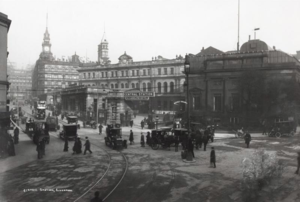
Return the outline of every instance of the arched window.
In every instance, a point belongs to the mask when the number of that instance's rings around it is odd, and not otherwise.
[[[112,83],[111,86],[112,90],[114,87],[114,85]]]
[[[122,88],[124,88],[124,84],[122,82],[121,87]]]
[[[131,85],[133,89],[135,88],[135,84],[133,82]]]
[[[139,88],[139,83],[136,83],[136,88]]]
[[[146,83],[143,83],[143,91],[146,91]]]
[[[147,83],[148,92],[149,91],[153,90],[151,88],[151,83]]]
[[[170,93],[174,93],[174,82],[170,82]]]
[[[159,81],[157,84],[157,89],[158,93],[161,93],[161,83]]]
[[[164,93],[167,93],[168,91],[168,86],[167,82],[164,82]]]
[[[115,87],[116,88],[118,88],[118,84],[116,82]]]
[[[129,88],[129,84],[127,82],[125,85],[125,88]]]

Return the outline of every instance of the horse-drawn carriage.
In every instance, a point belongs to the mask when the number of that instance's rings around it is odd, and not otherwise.
[[[34,125],[34,132],[32,138],[34,144],[36,144],[43,139],[45,139],[46,143],[49,144],[50,142],[50,137],[47,123],[45,121],[37,120],[31,123],[35,124]]]
[[[54,116],[48,116],[46,119],[46,121],[49,127],[49,131],[50,130],[56,131],[60,129],[60,127],[58,123],[58,118]]]
[[[64,140],[65,138],[74,140],[78,137],[77,130],[77,126],[73,124],[64,124],[63,126],[63,130],[59,133],[59,137]]]
[[[175,142],[174,136],[172,133],[172,128],[170,127],[163,127],[161,128],[152,130],[151,133],[151,145],[152,149],[157,150],[159,147],[160,145],[162,148],[166,148],[170,147],[171,144]]]
[[[105,144],[108,146],[112,147],[114,149],[118,149],[123,148],[122,131],[119,124],[114,125],[116,126],[112,125],[108,125],[106,131]]]
[[[67,116],[68,125],[69,124],[76,125],[79,130],[80,128],[80,124],[78,124],[78,120],[77,116]]]

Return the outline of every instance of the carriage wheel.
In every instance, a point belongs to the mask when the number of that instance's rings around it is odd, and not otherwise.
[[[281,133],[279,132],[278,132],[274,135],[278,138],[281,137]]]
[[[294,135],[294,131],[291,131],[289,134],[289,136],[293,137]]]
[[[157,150],[159,147],[160,146],[156,143],[152,143],[151,147],[152,147],[153,150]]]

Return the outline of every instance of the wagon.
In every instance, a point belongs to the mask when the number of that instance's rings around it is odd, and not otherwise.
[[[116,125],[118,126],[109,125],[107,126],[106,133],[105,142],[106,146],[109,146],[113,148],[114,149],[121,149],[123,148],[122,131],[122,130],[118,124]]]
[[[288,136],[290,137],[294,136],[296,130],[295,126],[294,121],[283,121],[281,122],[276,122],[271,130],[268,134],[269,137],[276,136],[274,137]]]
[[[77,126],[73,124],[64,124],[62,129],[64,129],[59,133],[59,137],[64,140],[66,138],[71,140],[75,140],[78,136],[77,131]]]
[[[151,133],[151,146],[153,150],[157,150],[161,145],[164,148],[171,146],[169,145],[175,142],[174,136],[172,134],[172,128],[170,127],[163,127],[161,128],[152,130]]]

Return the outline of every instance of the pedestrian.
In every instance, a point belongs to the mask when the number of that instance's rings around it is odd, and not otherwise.
[[[103,127],[101,123],[100,122],[99,129],[99,134],[102,134],[102,129]]]
[[[195,158],[194,153],[194,146],[193,141],[190,137],[188,145],[188,149],[192,154],[193,158]]]
[[[142,120],[141,123],[141,127],[143,130],[144,126],[144,120]]]
[[[300,166],[300,151],[296,152],[298,153],[297,161],[298,165],[297,163],[297,169],[295,173],[295,174],[299,174]]]
[[[89,151],[91,155],[92,151],[90,149],[90,142],[88,138],[89,137],[86,137],[86,141],[84,145],[85,146],[84,155],[85,155],[87,151]]]
[[[17,127],[15,127],[14,132],[14,143],[17,144],[18,144],[19,140],[19,128]]]
[[[150,132],[148,130],[146,137],[146,144],[149,145],[150,145]]]
[[[247,131],[246,130],[246,134],[244,138],[245,139],[245,143],[247,146],[248,149],[250,144],[251,138],[251,136],[249,132]]]
[[[42,158],[45,154],[46,140],[44,137],[41,142],[41,150]]]
[[[211,147],[210,160],[210,166],[216,168],[216,157],[214,147]]]
[[[131,146],[134,142],[134,139],[132,130],[130,130],[130,134],[129,138],[130,144]]]
[[[9,137],[9,139],[7,143],[7,147],[9,147],[7,149],[9,156],[15,156],[16,154],[15,155],[15,150],[13,138],[10,134]]]
[[[145,134],[141,133],[141,146],[144,147],[145,147],[145,144],[144,135]]]
[[[102,202],[103,201],[102,198],[99,197],[100,194],[99,191],[96,191],[94,194],[94,198],[89,201],[92,202]]]
[[[37,155],[38,159],[41,159],[43,157],[42,154],[42,148],[41,143],[42,145],[41,141],[38,141],[37,143],[36,152],[37,150]]]
[[[78,146],[77,144],[77,149],[76,153],[79,154],[83,153],[82,152],[82,143],[80,139],[81,138],[77,138],[78,143],[77,141]]]
[[[215,130],[215,126],[213,125],[210,130],[211,136],[210,135],[211,142],[214,142]]]
[[[78,139],[76,138],[74,142],[73,149],[73,154],[76,154],[78,149]]]
[[[206,147],[208,143],[209,139],[209,129],[206,129],[204,132],[203,138],[202,139],[204,146],[204,151],[206,151]]]
[[[131,120],[130,123],[131,129],[133,126],[133,120]]]
[[[69,147],[68,146],[68,139],[66,136],[64,139],[65,141],[64,146],[64,150],[62,151],[67,152]]]

